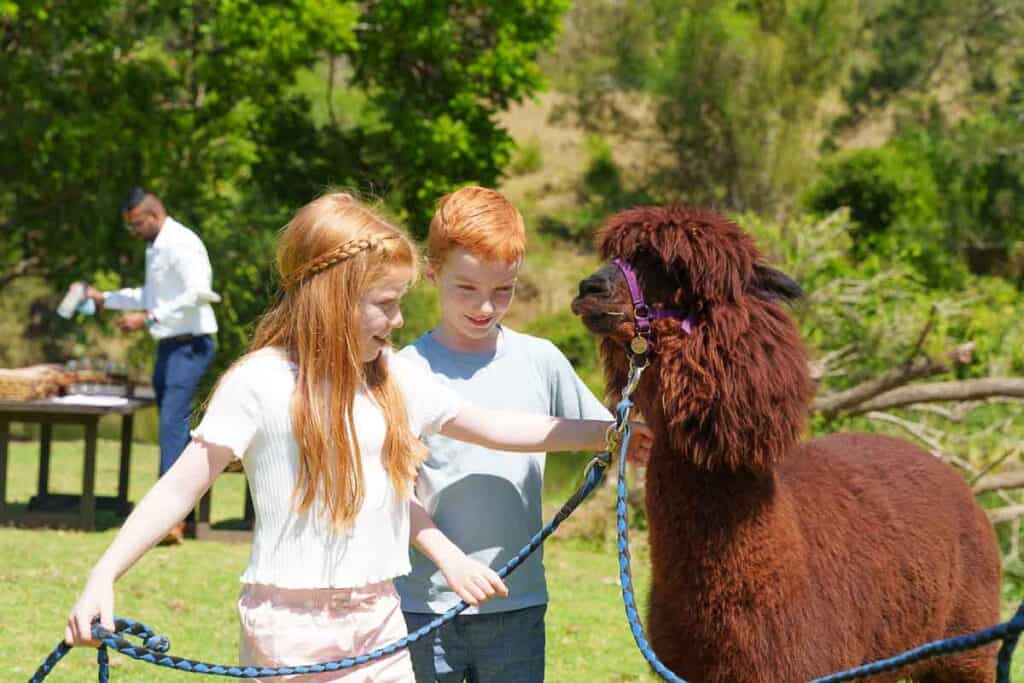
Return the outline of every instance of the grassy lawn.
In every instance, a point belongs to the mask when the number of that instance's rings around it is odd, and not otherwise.
[[[239,576],[246,562],[248,549],[244,544],[187,541],[183,547],[153,549],[118,584],[116,613],[143,621],[171,639],[171,653],[217,663],[237,664],[237,625],[235,607]],[[4,616],[0,639],[0,666],[5,680],[26,681],[61,637],[63,622],[92,564],[117,533],[113,516],[101,520],[102,531],[88,532],[0,528],[0,611]],[[556,683],[572,681],[654,681],[628,632],[617,581],[617,564],[612,552],[597,552],[557,537],[545,546],[552,601],[548,613],[548,680]],[[35,492],[38,447],[31,443],[13,443],[11,449],[8,499],[23,503]],[[81,442],[54,442],[50,492],[79,492],[81,484]],[[142,664],[116,654],[111,659],[113,682],[212,680]],[[242,476],[230,474],[222,476],[214,486],[213,522],[242,516]],[[157,465],[157,447],[139,444],[134,445],[130,498],[137,501],[154,481]],[[74,650],[58,665],[47,681],[95,681],[95,656],[92,650]],[[100,441],[97,494],[113,495],[116,490],[117,442]],[[642,594],[646,585],[645,562],[642,553],[635,563]]]
[[[188,541],[183,547],[153,549],[118,584],[116,613],[143,621],[171,639],[173,653],[215,663],[237,664],[237,623],[234,603],[238,590],[237,579],[247,560],[248,545]],[[112,516],[101,519],[101,532],[88,532],[0,528],[0,611],[4,616],[0,639],[0,665],[5,680],[25,681],[61,637],[63,622],[92,564],[116,534],[116,519]],[[628,631],[617,583],[617,565],[612,550],[598,552],[574,540],[565,540],[556,535],[545,547],[551,597],[548,619],[548,681],[559,683],[582,680],[597,683],[624,681],[652,682],[658,679],[649,672]],[[37,455],[36,444],[16,443],[12,444],[8,499],[24,503],[35,490]],[[81,468],[81,443],[54,442],[50,491],[55,492],[80,492]],[[187,681],[194,675],[152,667],[115,654],[111,659],[113,681]],[[214,523],[242,516],[243,477],[231,474],[222,476],[215,486],[213,502]],[[130,497],[136,501],[156,479],[157,447],[137,443],[134,448]],[[73,650],[47,679],[55,681],[95,681],[95,656],[92,650]],[[101,440],[97,477],[99,494],[113,495],[116,490],[117,442]],[[641,542],[633,553],[641,601],[647,592],[646,555]],[[1013,669],[1015,681],[1024,681],[1024,656],[1017,655]],[[1016,605],[1008,590],[1003,616],[1008,619]],[[552,505],[563,502],[563,492],[550,494]]]

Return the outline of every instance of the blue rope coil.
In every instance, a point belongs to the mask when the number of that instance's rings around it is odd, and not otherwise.
[[[167,654],[171,645],[166,637],[155,634],[146,624],[127,618],[115,617],[115,631],[111,632],[97,623],[93,624],[92,636],[102,643],[97,648],[98,676],[99,683],[109,683],[108,648],[137,660],[164,667],[192,673],[238,678],[271,677],[298,674],[330,672],[358,666],[393,654],[452,620],[470,606],[461,600],[457,605],[419,629],[395,642],[360,656],[316,664],[277,668],[232,666],[213,664]],[[548,523],[507,563],[496,573],[503,579],[509,575],[531,555],[590,494],[601,482],[610,460],[610,453],[601,453],[593,458],[585,473],[584,482]],[[28,683],[41,683],[72,647],[60,642],[30,678]],[[144,641],[140,647],[125,639],[122,635],[132,635]]]
[[[836,683],[865,678],[898,669],[930,658],[948,655],[978,648],[998,640],[1004,641],[997,658],[997,683],[1010,683],[1010,671],[1013,652],[1020,634],[1024,629],[1024,601],[1022,601],[1013,618],[1006,622],[975,633],[931,642],[895,656],[815,679],[810,683]],[[616,508],[620,582],[623,601],[630,629],[638,648],[655,673],[669,683],[687,683],[659,660],[650,645],[640,619],[634,596],[628,540],[627,490],[625,461],[631,434],[628,416],[633,404],[627,395],[617,406],[617,424],[623,429],[618,466],[618,478]]]

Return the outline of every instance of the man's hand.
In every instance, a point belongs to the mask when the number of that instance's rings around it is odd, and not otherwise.
[[[104,302],[104,297],[101,291],[91,286],[86,286],[86,297],[93,300],[98,309],[102,309]]]
[[[146,321],[146,314],[141,312],[136,312],[123,315],[115,322],[122,332],[127,332],[136,331],[145,327]]]

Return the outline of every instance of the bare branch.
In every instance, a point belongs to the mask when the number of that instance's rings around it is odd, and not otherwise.
[[[827,417],[833,417],[839,413],[854,408],[868,400],[915,379],[943,373],[949,369],[946,364],[927,358],[920,358],[904,364],[875,379],[860,384],[847,390],[817,398],[813,404],[814,411],[823,413]]]
[[[990,521],[994,525],[1003,523],[1012,522],[1023,516],[1024,516],[1024,505],[1018,504],[992,509],[986,511]]]
[[[38,257],[34,256],[22,260],[17,263],[11,268],[0,276],[0,291],[16,279],[36,274],[35,270],[41,262]]]
[[[973,487],[986,475],[1011,457],[1017,457],[1021,452],[1021,447],[1016,448],[1011,448],[1007,450],[1000,456],[983,467],[968,483]]]
[[[919,354],[928,335],[932,330],[938,310],[937,304],[933,303],[930,308],[929,316],[917,339],[913,348],[904,361],[904,365],[910,364]]]
[[[954,423],[959,423],[963,421],[965,410],[961,407],[971,404],[958,404],[952,409],[938,405],[924,404],[912,406],[909,408],[915,411],[936,415]]]
[[[975,483],[972,489],[975,494],[979,494],[998,490],[1015,489],[1024,487],[1024,471],[1020,470],[1005,472],[985,475]]]
[[[862,404],[851,407],[848,412],[853,415],[905,406],[913,404],[943,401],[965,401],[982,399],[999,396],[1006,397],[1024,398],[1024,378],[1010,377],[990,377],[955,381],[918,384],[897,388],[876,396]]]

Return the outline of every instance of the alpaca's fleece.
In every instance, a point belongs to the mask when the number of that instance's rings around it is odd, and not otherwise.
[[[689,335],[670,318],[653,323],[651,363],[633,399],[657,436],[646,480],[653,578],[648,623],[653,648],[666,665],[691,683],[786,683],[803,681],[905,651],[928,641],[978,630],[999,622],[1000,560],[993,529],[960,475],[923,450],[902,440],[870,434],[839,434],[802,442],[812,392],[805,349],[783,302],[800,296],[798,285],[767,265],[747,232],[710,209],[636,208],[613,216],[596,238],[603,257],[627,259],[638,273],[647,304],[691,312],[697,321]],[[615,267],[607,265],[583,282],[572,309],[602,338],[602,355],[612,397],[624,385],[628,366],[625,346],[634,333],[633,309],[624,280]],[[987,683],[994,680],[994,645],[968,653],[927,661],[898,673],[871,679]]]

